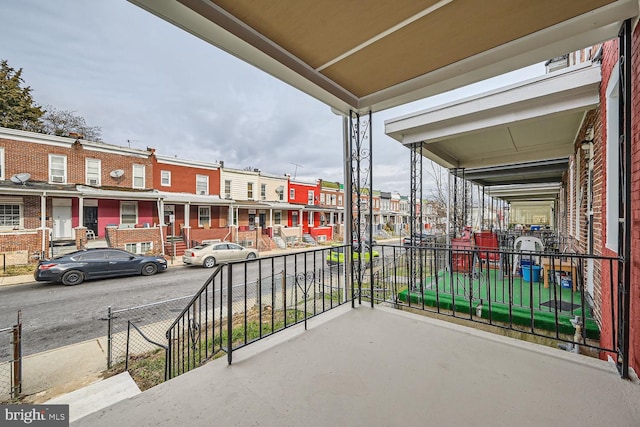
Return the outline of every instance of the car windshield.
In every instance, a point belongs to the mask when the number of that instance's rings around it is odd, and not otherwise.
[[[208,244],[201,244],[196,246],[191,249],[195,250],[201,250],[206,248],[212,245]]]

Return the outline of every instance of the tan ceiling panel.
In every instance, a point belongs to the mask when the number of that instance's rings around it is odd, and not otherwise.
[[[255,1],[217,0],[213,2],[257,31],[313,67],[317,68],[386,30],[435,4],[439,0],[347,0],[279,0],[275,1],[261,0]]]
[[[548,0],[485,0],[481,2],[472,0],[454,0],[453,2],[353,54],[323,71],[328,77],[358,96],[368,95],[517,39],[608,4],[612,0],[592,0],[570,1]]]

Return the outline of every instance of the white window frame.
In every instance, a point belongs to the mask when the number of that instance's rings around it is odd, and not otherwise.
[[[85,158],[85,181],[87,185],[100,186],[101,184],[101,159],[89,158]],[[89,169],[91,163],[97,163],[97,174],[92,174]],[[92,183],[91,180],[95,180],[95,183]]]
[[[145,241],[147,242],[125,243],[125,250],[137,254],[144,254],[148,252],[153,250],[153,241]]]
[[[277,225],[281,225],[282,223],[282,211],[278,210],[274,211],[274,224]]]
[[[617,63],[611,72],[606,91],[606,171],[606,231],[606,247],[614,252],[618,253],[619,238],[618,233],[619,201],[619,166],[618,162],[619,126],[619,63]]]
[[[134,201],[121,201],[120,204],[120,224],[123,225],[128,225],[135,226],[135,224],[138,224],[138,218],[139,220],[138,211],[138,202]],[[124,222],[123,219],[123,208],[126,206],[132,206],[134,207],[135,215],[135,222],[131,223],[132,222]]]
[[[5,175],[5,152],[4,147],[0,147],[0,180],[4,180],[6,178]]]
[[[224,190],[225,198],[227,199],[231,199],[232,180],[225,180],[224,185],[225,185]]]
[[[202,227],[206,224],[202,221],[206,216],[207,220],[206,225],[209,226],[211,225],[211,207],[209,206],[198,206],[198,224],[201,228]],[[202,215],[203,212],[206,212],[206,214]]]
[[[320,193],[320,204],[323,205],[325,204],[325,193]]]
[[[49,174],[49,183],[67,183],[67,156],[59,154],[49,154],[48,158],[49,160],[48,170]],[[63,162],[63,171],[62,169],[63,174],[60,180],[56,178],[61,175],[53,175],[52,162],[54,158],[60,158]]]
[[[314,191],[312,190],[308,190],[308,205],[314,205],[315,200],[314,199]]]
[[[145,181],[146,169],[145,165],[139,164],[133,164],[132,169],[132,188],[136,188],[145,189]],[[141,179],[142,181],[141,185],[136,185],[136,181]]]
[[[209,195],[209,176],[205,175],[201,175],[197,174],[196,177],[196,194],[203,195]]]
[[[308,211],[308,226],[314,226],[314,219],[315,215],[314,212],[310,211],[309,213]]]
[[[171,171],[167,170],[161,170],[161,180],[160,185],[163,186],[171,186]]]
[[[337,196],[334,194],[332,194],[331,197],[331,205],[334,206],[335,206],[337,202],[336,199],[337,201]]]
[[[292,187],[289,191],[289,199],[291,200],[295,199],[295,189],[293,188]]]
[[[266,184],[261,184],[261,200],[266,200]]]
[[[338,195],[338,206],[342,206],[343,204],[343,199],[341,195]]]
[[[5,206],[5,205],[16,206],[18,207],[18,223],[16,224],[4,225],[0,224],[0,230],[12,230],[16,228],[20,229],[24,228],[24,202],[22,198],[4,198],[0,197],[0,205]]]
[[[253,200],[253,182],[247,182],[247,200]]]

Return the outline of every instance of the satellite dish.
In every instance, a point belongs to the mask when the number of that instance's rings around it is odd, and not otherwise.
[[[30,179],[31,175],[28,173],[20,173],[12,176],[10,179],[13,183],[19,184],[23,184],[23,185]]]
[[[114,178],[118,178],[123,176],[125,172],[121,169],[117,169],[110,172],[110,176]]]

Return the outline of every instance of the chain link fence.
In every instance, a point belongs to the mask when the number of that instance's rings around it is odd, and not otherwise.
[[[21,312],[18,311],[16,324],[9,327],[0,328],[0,402],[7,402],[18,397],[21,392],[22,386],[22,354],[21,347],[22,319]]]
[[[156,343],[166,343],[166,332],[169,326],[184,309],[193,296],[190,295],[176,298],[133,307],[115,310],[111,306],[107,310],[107,335],[108,339],[107,360],[107,369],[111,368],[116,364],[125,362],[126,356],[138,356],[160,348]]]

